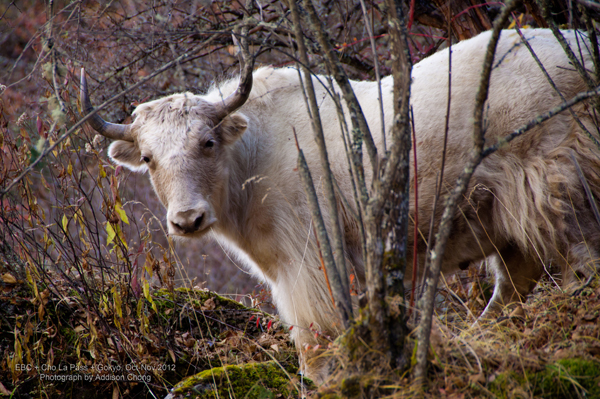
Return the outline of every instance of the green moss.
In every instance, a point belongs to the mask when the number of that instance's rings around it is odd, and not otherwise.
[[[532,379],[532,383],[535,383],[534,393],[543,397],[561,398],[600,397],[600,362],[583,359],[576,358],[572,359],[563,359],[547,366],[543,373],[536,374]]]
[[[355,376],[353,377],[346,378],[342,380],[341,385],[342,394],[346,397],[352,398],[357,397],[361,394],[361,383],[360,378]]]
[[[251,399],[265,399],[279,397],[289,398],[298,397],[299,382],[295,375],[284,371],[279,364],[273,361],[259,363],[251,363],[240,366],[232,366],[219,367],[204,371],[185,379],[175,386],[172,391],[172,396],[176,398],[194,397],[199,399],[210,398],[235,397]],[[304,385],[312,389],[313,385],[310,380],[304,379]]]
[[[240,310],[251,310],[257,312],[264,313],[257,310],[248,308],[242,304],[233,300],[219,295],[213,292],[186,288],[178,288],[171,292],[166,289],[158,289],[152,293],[153,299],[157,304],[157,306],[163,306],[164,309],[173,308],[174,306],[174,302],[185,302],[193,304],[196,308],[200,309],[205,302],[212,298],[216,306],[215,309]]]
[[[520,377],[515,373],[511,371],[507,371],[497,375],[488,388],[494,395],[494,397],[501,398],[503,399],[508,397],[508,395],[512,390],[513,385],[517,384],[517,381]]]
[[[319,394],[318,398],[321,399],[338,399],[342,398],[338,395],[334,393],[328,393],[324,394]]]
[[[587,397],[594,398],[600,398],[600,362],[595,360],[589,360],[578,358],[560,360],[554,363],[548,364],[542,371],[527,371],[525,376],[514,371],[508,371],[497,375],[488,388],[497,398],[509,398],[514,397],[514,389],[518,387],[524,388],[536,397],[562,399]]]

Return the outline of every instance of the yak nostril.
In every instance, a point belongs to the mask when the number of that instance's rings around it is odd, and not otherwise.
[[[171,215],[168,216],[169,228],[171,232],[176,235],[190,235],[199,232],[207,227],[214,218],[211,217],[211,213],[206,211],[203,207],[198,207],[180,211],[173,211]]]
[[[194,226],[194,230],[198,230],[200,227],[202,223],[203,219],[203,215],[201,215],[195,219]]]

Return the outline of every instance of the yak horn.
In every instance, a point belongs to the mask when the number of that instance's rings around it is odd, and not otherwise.
[[[252,87],[253,79],[254,57],[250,55],[247,40],[248,28],[244,27],[240,36],[241,44],[237,42],[235,35],[232,35],[234,43],[238,44],[240,51],[240,63],[242,66],[239,85],[236,91],[225,99],[221,103],[217,105],[216,113],[218,122],[222,120],[228,115],[232,113],[243,105],[247,100],[250,94]]]
[[[115,140],[121,140],[133,142],[133,138],[131,132],[130,125],[124,124],[117,124],[108,122],[103,119],[96,113],[89,118],[88,121],[89,125],[100,134],[108,138]],[[80,93],[80,97],[83,113],[86,115],[92,112],[94,109],[90,101],[87,86],[84,67],[81,70]]]

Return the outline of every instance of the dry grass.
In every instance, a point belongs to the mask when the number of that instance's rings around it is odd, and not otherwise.
[[[335,344],[327,354],[337,359],[337,367],[328,383],[321,387],[316,397],[372,397],[405,398],[414,397],[437,398],[571,398],[600,397],[600,278],[596,277],[587,287],[570,293],[564,292],[548,279],[541,282],[523,306],[508,308],[498,319],[478,320],[473,315],[479,315],[485,304],[485,294],[490,284],[480,277],[478,271],[468,271],[448,279],[448,285],[439,291],[436,317],[433,325],[428,378],[425,391],[418,390],[410,385],[410,366],[402,370],[389,370],[386,365],[373,365],[371,374],[352,376],[352,370],[345,368],[347,352]],[[405,341],[409,359],[414,345],[414,333]]]

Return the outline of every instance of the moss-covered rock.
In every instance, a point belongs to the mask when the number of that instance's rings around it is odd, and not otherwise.
[[[313,383],[306,378],[302,381],[290,370],[285,370],[281,365],[274,361],[259,363],[251,363],[239,366],[228,366],[213,368],[186,378],[174,387],[168,397],[172,399],[193,398],[201,399],[216,398],[240,397],[252,399],[297,398],[301,390],[314,389]]]

